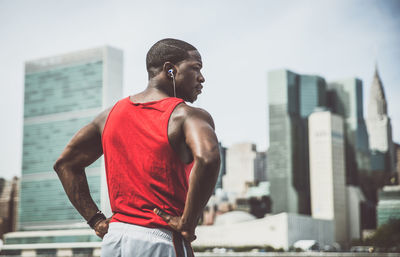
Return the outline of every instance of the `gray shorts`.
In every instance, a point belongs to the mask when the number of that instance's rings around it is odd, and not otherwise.
[[[183,240],[181,236],[166,229],[158,228],[150,228],[119,222],[110,222],[108,233],[103,237],[101,252],[101,257],[180,257],[194,257],[190,244]]]

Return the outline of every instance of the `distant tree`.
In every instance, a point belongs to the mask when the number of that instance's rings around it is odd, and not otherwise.
[[[392,219],[387,223],[379,227],[376,231],[371,237],[366,239],[365,242],[366,244],[371,245],[382,250],[387,251],[391,251],[391,249],[396,249],[396,251],[400,251],[400,219]]]

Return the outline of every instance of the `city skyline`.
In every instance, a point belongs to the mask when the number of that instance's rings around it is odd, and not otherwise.
[[[357,77],[363,81],[364,109],[366,109],[376,61],[387,97],[389,116],[392,121],[394,142],[400,140],[400,114],[394,112],[400,108],[400,102],[395,100],[400,94],[400,75],[397,71],[400,64],[400,28],[399,1],[355,1],[330,1],[322,3],[315,1],[293,2],[285,1],[278,3],[270,1],[247,3],[221,1],[217,3],[206,1],[200,5],[174,1],[167,5],[158,3],[135,4],[123,1],[114,4],[106,1],[90,1],[83,3],[76,1],[41,1],[33,3],[26,1],[0,2],[0,34],[5,38],[0,56],[1,79],[0,111],[6,125],[1,128],[6,147],[1,150],[0,176],[8,178],[14,175],[20,175],[22,147],[24,61],[105,45],[115,46],[125,51],[124,66],[124,96],[137,92],[145,88],[147,79],[144,62],[146,52],[154,42],[165,37],[174,37],[188,41],[198,48],[203,57],[205,78],[204,91],[196,105],[206,109],[213,115],[219,138],[225,146],[244,141],[256,143],[259,150],[265,150],[269,144],[268,131],[267,71],[286,68],[300,74],[315,74],[326,78],[327,82],[338,79]],[[151,12],[151,22],[146,23]],[[245,8],[249,13],[242,13]]]

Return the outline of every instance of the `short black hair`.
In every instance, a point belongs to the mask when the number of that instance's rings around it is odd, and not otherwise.
[[[188,52],[194,50],[198,50],[194,46],[184,41],[170,38],[166,38],[159,41],[154,44],[150,49],[147,54],[146,59],[146,67],[150,78],[151,78],[158,74],[164,63],[168,61],[174,64],[176,64],[188,58],[189,56]]]

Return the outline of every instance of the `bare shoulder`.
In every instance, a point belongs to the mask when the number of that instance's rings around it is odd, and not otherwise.
[[[114,106],[111,106],[103,111],[95,117],[91,124],[97,127],[100,134],[102,134],[107,118],[109,114],[113,107]]]
[[[195,107],[190,106],[184,103],[182,103],[177,106],[173,113],[175,117],[180,119],[183,123],[190,122],[196,122],[201,121],[206,122],[210,125],[211,125],[214,130],[215,128],[214,122],[211,115],[205,110],[201,108]]]

